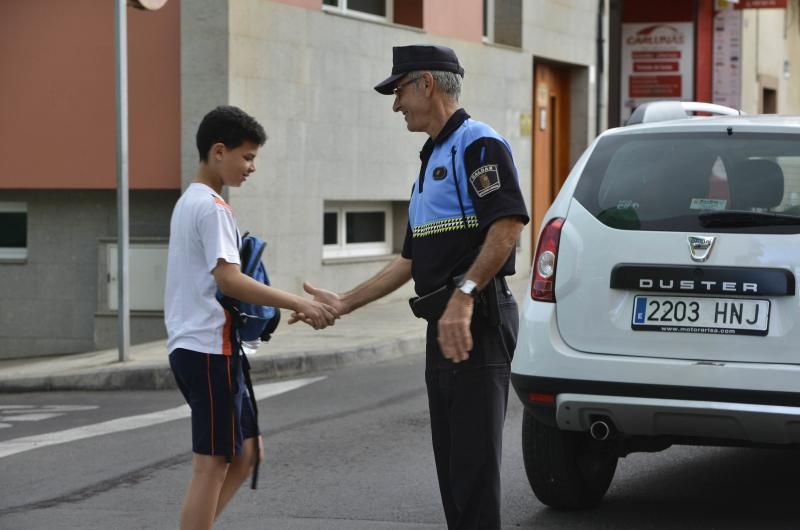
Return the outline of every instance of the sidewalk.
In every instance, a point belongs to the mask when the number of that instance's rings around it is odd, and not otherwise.
[[[338,320],[334,326],[318,332],[303,324],[287,325],[288,313],[284,312],[284,319],[269,343],[263,344],[256,353],[248,356],[253,378],[259,380],[299,375],[305,373],[337,368],[356,363],[376,362],[406,355],[423,353],[425,341],[425,322],[412,316],[406,299],[378,301]],[[140,390],[174,388],[174,381],[168,365],[165,339],[131,347],[129,362],[119,363],[117,349],[45,358],[0,360],[0,392],[64,390]],[[509,284],[520,306],[524,300],[528,278],[526,273],[519,273],[509,279]]]

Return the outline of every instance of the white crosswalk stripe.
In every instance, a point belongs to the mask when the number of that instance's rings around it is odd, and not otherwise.
[[[177,407],[156,412],[120,418],[98,423],[60,431],[12,439],[4,442],[0,442],[0,458],[47,446],[66,443],[82,439],[151,426],[191,416],[188,404]],[[254,386],[254,393],[260,401],[316,382],[326,378],[318,377],[262,384]]]
[[[58,417],[63,415],[63,413],[29,413],[27,414],[18,414],[6,416],[0,416],[0,422],[6,421],[10,421],[14,422],[19,421],[26,422],[39,421],[53,418]]]
[[[0,428],[5,428],[12,427],[14,422],[35,422],[55,418],[63,415],[68,412],[74,412],[98,409],[100,407],[96,405],[39,405],[41,406],[8,404],[9,405],[0,405]]]
[[[0,404],[0,414],[7,414],[28,413],[35,410],[47,413],[54,412],[62,413],[65,412],[70,412],[92,410],[99,408],[97,405],[42,405],[38,406],[30,405],[13,405]]]

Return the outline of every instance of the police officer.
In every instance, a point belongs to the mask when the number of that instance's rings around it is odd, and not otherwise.
[[[433,446],[441,496],[449,529],[500,529],[500,475],[503,425],[507,406],[510,366],[518,329],[518,310],[504,277],[515,273],[515,242],[528,219],[509,143],[488,125],[473,119],[457,104],[464,71],[452,49],[442,46],[418,45],[393,48],[393,74],[374,87],[380,94],[394,95],[393,111],[402,113],[410,132],[425,132],[429,136],[420,153],[421,167],[413,187],[409,210],[409,221],[402,254],[379,273],[347,293],[337,294],[305,284],[306,291],[335,308],[341,316],[394,290],[413,277],[419,298],[415,300],[416,314],[427,319],[426,374]]]

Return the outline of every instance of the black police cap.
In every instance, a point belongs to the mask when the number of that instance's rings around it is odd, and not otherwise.
[[[393,47],[393,62],[392,75],[374,87],[375,90],[384,95],[392,95],[397,81],[409,72],[423,70],[452,72],[464,76],[464,70],[460,64],[454,51],[448,47],[433,45],[410,45],[412,46]]]

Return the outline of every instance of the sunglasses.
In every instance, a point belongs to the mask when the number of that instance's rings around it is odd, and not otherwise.
[[[418,76],[397,85],[395,87],[393,90],[393,94],[398,97],[400,93],[404,87],[410,84],[414,83],[422,78],[422,76]]]

